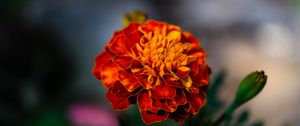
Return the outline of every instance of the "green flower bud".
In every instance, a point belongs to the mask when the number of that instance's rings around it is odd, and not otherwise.
[[[136,21],[134,22],[142,23],[146,21],[148,16],[147,15],[147,14],[143,12],[138,10],[134,10],[134,11],[127,13],[123,18],[123,25],[124,27],[128,26],[131,22]]]
[[[213,126],[217,126],[223,122],[225,119],[225,125],[228,125],[232,115],[235,110],[240,106],[253,98],[258,94],[259,94],[264,87],[267,81],[267,77],[264,73],[264,71],[258,72],[259,71],[255,71],[246,76],[241,82],[239,87],[237,91],[236,97],[232,104],[231,105],[226,111],[226,112],[221,115],[213,124]]]
[[[264,71],[259,72],[257,71],[252,73],[251,73],[244,78],[240,84],[239,88],[238,88],[235,101],[238,106],[245,103],[246,102],[250,100],[258,94],[259,94],[264,87],[267,81],[267,77],[264,73]]]

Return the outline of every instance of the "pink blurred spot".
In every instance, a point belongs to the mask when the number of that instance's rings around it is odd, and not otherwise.
[[[78,126],[119,126],[118,121],[114,115],[108,111],[103,107],[101,107],[98,105],[84,104],[80,104],[74,104],[70,107],[69,112],[69,117],[73,125]]]

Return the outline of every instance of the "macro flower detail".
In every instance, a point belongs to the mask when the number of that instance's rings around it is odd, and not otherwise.
[[[209,83],[210,68],[205,63],[206,52],[200,48],[200,41],[188,32],[181,31],[180,27],[163,22],[149,20],[143,23],[132,22],[125,28],[115,32],[113,36],[106,46],[104,51],[99,54],[95,60],[95,65],[93,72],[97,79],[102,80],[103,85],[108,88],[106,96],[107,100],[111,103],[112,107],[117,110],[123,110],[127,109],[129,105],[137,103],[143,120],[147,124],[151,124],[155,122],[159,122],[170,118],[175,120],[181,122],[197,114],[206,102],[206,98],[205,94]]]

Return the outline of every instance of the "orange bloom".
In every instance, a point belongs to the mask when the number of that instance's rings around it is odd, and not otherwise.
[[[188,32],[184,32],[177,26],[157,21],[149,20],[144,23],[137,23],[133,22],[123,29],[115,32],[112,38],[106,46],[104,51],[97,56],[95,60],[95,66],[92,73],[99,79],[108,90],[106,97],[114,109],[119,110],[123,110],[127,109],[129,105],[137,103],[143,120],[146,124],[150,124],[171,118],[179,122],[189,119],[192,115],[196,115],[204,105],[206,101],[205,94],[209,81],[210,68],[205,63],[206,52],[200,48],[200,42],[192,35]]]

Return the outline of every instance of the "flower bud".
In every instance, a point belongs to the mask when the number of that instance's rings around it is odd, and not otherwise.
[[[130,12],[126,14],[123,18],[123,25],[124,27],[128,26],[131,22],[135,22],[142,23],[146,21],[147,19],[147,14],[141,11],[137,10]]]
[[[251,73],[244,78],[240,84],[240,85],[237,91],[235,102],[239,105],[240,105],[250,100],[254,97],[259,93],[261,92],[261,91],[264,87],[267,81],[267,77],[264,73],[264,71],[258,72],[260,71],[256,71]]]
[[[229,123],[230,120],[234,111],[241,105],[245,103],[253,98],[259,93],[261,92],[261,91],[264,87],[267,81],[267,77],[264,73],[264,71],[258,72],[260,71],[255,71],[246,76],[241,82],[239,88],[238,88],[235,100],[233,101],[231,105],[222,116],[213,123],[213,126],[217,126],[223,122],[225,119],[225,125]]]

